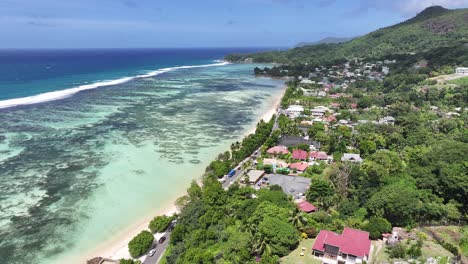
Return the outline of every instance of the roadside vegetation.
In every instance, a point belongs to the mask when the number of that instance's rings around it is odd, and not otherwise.
[[[148,231],[144,230],[146,231],[142,231],[129,242],[128,246],[131,257],[135,258],[140,256],[144,254],[150,249],[154,239],[153,234]]]

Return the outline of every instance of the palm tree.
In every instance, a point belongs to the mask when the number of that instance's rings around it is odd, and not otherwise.
[[[253,249],[255,253],[257,253],[258,256],[260,256],[264,253],[266,253],[268,255],[272,254],[271,253],[271,248],[266,239],[264,236],[259,236],[253,245]]]
[[[257,233],[257,225],[254,223],[246,223],[244,226],[244,231],[248,232],[249,233],[253,236]]]
[[[307,224],[307,220],[301,212],[296,208],[294,211],[291,211],[291,215],[289,218],[289,220],[297,230],[302,230],[305,225]]]

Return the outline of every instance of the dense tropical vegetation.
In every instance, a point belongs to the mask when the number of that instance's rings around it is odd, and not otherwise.
[[[449,10],[439,6],[435,6],[428,8],[415,17],[399,24],[392,26],[380,29],[371,33],[344,43],[332,44],[323,44],[300,47],[280,52],[268,52],[253,54],[231,54],[225,58],[230,61],[241,61],[247,58],[252,58],[254,62],[274,62],[291,64],[308,62],[314,64],[325,64],[336,60],[340,60],[344,58],[357,57],[363,58],[376,57],[398,54],[420,53],[436,47],[450,46],[456,43],[468,42],[468,9]]]
[[[312,107],[333,103],[337,105],[337,118],[359,124],[352,127],[333,121],[329,124],[315,123],[304,129],[301,125],[302,117],[291,119],[284,115],[278,117],[279,130],[272,131],[274,121],[258,123],[256,132],[242,141],[232,144],[231,150],[221,154],[207,168],[201,186],[194,181],[188,190],[188,195],[178,200],[181,208],[178,223],[171,236],[170,247],[164,259],[166,263],[279,263],[279,259],[295,249],[302,238],[314,238],[321,229],[339,232],[345,227],[367,230],[373,240],[397,226],[409,229],[419,226],[438,225],[462,225],[466,223],[468,208],[468,174],[466,154],[468,150],[468,132],[467,128],[468,86],[464,81],[441,83],[431,78],[445,74],[452,74],[455,66],[468,66],[468,46],[447,41],[452,40],[463,41],[467,35],[467,10],[450,10],[431,8],[412,19],[343,44],[331,44],[300,48],[285,52],[249,55],[257,61],[279,61],[288,63],[265,69],[255,69],[255,74],[292,77],[281,103],[282,107],[299,104],[305,107],[306,117]],[[218,180],[261,146],[258,168],[272,172],[271,166],[261,164],[266,149],[276,144],[282,135],[305,135],[321,143],[321,150],[333,156],[333,164],[319,163],[308,168],[301,176],[311,178],[311,184],[305,198],[318,207],[320,211],[310,214],[302,213],[280,187],[275,185],[256,190],[249,186],[236,183],[224,190]],[[306,96],[299,76],[307,76],[318,67],[328,68],[335,64],[342,65],[350,55],[365,57],[360,61],[395,60],[390,67],[390,73],[381,80],[361,79],[352,83],[345,89],[338,87],[332,92],[351,95],[337,98]],[[395,245],[389,248],[389,258],[419,258],[425,238],[421,236],[413,243]],[[455,244],[441,239],[438,243],[456,256],[468,249],[468,234],[463,233]],[[362,163],[342,162],[343,153],[357,153],[364,159]],[[396,120],[391,124],[376,122],[384,116],[391,116]],[[245,56],[232,55],[230,60],[242,60]],[[320,85],[313,83],[308,88],[319,89]],[[308,145],[299,145],[294,148],[308,149]],[[402,55],[400,51],[417,53]],[[287,154],[283,159],[292,160]]]

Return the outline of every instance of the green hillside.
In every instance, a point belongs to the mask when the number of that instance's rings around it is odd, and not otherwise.
[[[323,44],[296,48],[280,52],[268,52],[255,54],[241,55],[232,54],[227,56],[226,59],[232,61],[239,61],[251,57],[256,62],[278,62],[283,63],[306,62],[318,63],[350,57],[381,57],[388,54],[417,53],[434,48],[452,45],[456,43],[468,42],[468,8],[462,9],[449,10],[439,6],[433,6],[426,9],[413,18],[401,23],[388,27],[380,29],[363,36],[344,43],[332,44]]]

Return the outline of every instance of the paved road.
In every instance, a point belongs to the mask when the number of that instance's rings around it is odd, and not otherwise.
[[[229,177],[225,176],[226,181],[222,184],[223,189],[228,189],[231,184],[232,184],[244,175],[245,170],[243,168],[242,170],[243,164],[245,164],[248,160],[252,160],[252,164],[256,159],[260,153],[260,151],[261,147],[260,147],[250,156],[248,157],[238,164],[239,170],[237,170],[235,174],[231,177]],[[280,109],[277,109],[275,121],[272,130],[273,131],[269,134],[271,135],[274,131],[279,129],[278,120]]]
[[[222,185],[223,189],[228,189],[231,184],[232,184],[244,175],[245,170],[242,168],[243,164],[244,164],[250,160],[254,162],[260,153],[260,147],[251,155],[238,164],[239,170],[237,170],[235,174],[231,177],[226,176],[226,181]],[[156,264],[162,256],[167,247],[168,246],[171,232],[167,231],[164,235],[167,239],[160,245],[156,240],[156,251],[154,255],[150,257],[149,256],[144,260],[143,264]],[[275,122],[273,127],[272,132],[279,129],[278,124],[279,110],[277,110]]]
[[[151,256],[147,256],[143,263],[144,264],[156,264],[162,256],[166,249],[169,244],[170,236],[171,232],[168,231],[162,235],[168,238],[161,244],[159,244],[157,240],[154,242],[156,246],[156,251],[154,255],[150,257]]]

